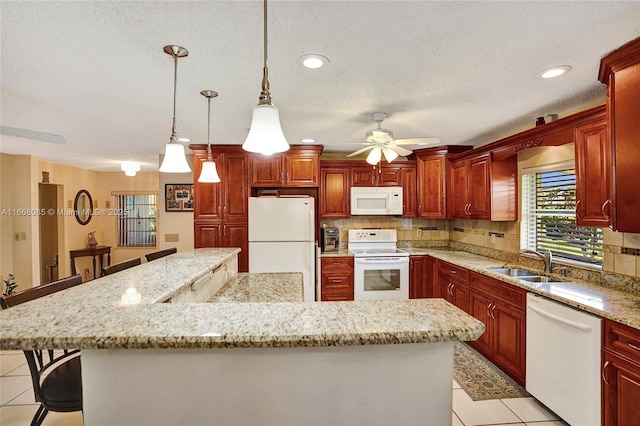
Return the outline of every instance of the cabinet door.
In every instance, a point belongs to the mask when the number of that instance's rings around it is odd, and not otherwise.
[[[417,205],[417,192],[416,185],[417,175],[416,168],[412,167],[402,167],[401,172],[401,185],[403,189],[403,213],[402,217],[409,218],[416,217]]]
[[[451,303],[452,303],[459,308],[468,313],[469,311],[469,286],[465,284],[458,282],[454,282],[452,287],[451,287],[453,295]]]
[[[576,189],[576,224],[582,226],[590,226],[605,227],[610,225],[611,204],[611,146],[607,138],[607,127],[606,120],[602,120],[575,128]]]
[[[236,223],[229,223],[225,222],[222,227],[222,239],[224,247],[238,247],[242,249],[238,255],[238,272],[248,272],[248,225],[246,222]]]
[[[426,256],[410,256],[409,261],[409,298],[412,299],[428,297],[428,288],[426,264]]]
[[[321,277],[321,301],[347,301],[354,300],[353,272],[343,271],[337,271],[333,272],[322,272]]]
[[[491,187],[489,165],[489,156],[482,156],[469,160],[468,170],[469,174],[468,181],[468,201],[470,205],[466,208],[472,219],[482,219],[491,220]]]
[[[251,154],[251,185],[258,187],[277,187],[284,186],[284,179],[283,160],[281,154],[275,154],[271,156],[265,156],[261,154]]]
[[[221,154],[215,152],[212,156],[215,163],[222,182],[218,183],[201,183],[196,181],[200,174],[202,166],[202,160],[207,157],[198,155],[194,157],[194,220],[218,220],[222,219],[222,193],[224,181],[223,165],[220,164]]]
[[[350,189],[349,188],[349,169],[345,168],[323,168],[320,173],[319,204],[319,216],[321,219],[326,218],[349,218]]]
[[[351,168],[351,186],[358,187],[366,187],[375,186],[376,180],[376,169],[371,166],[355,166]]]
[[[249,172],[249,158],[247,154],[241,153],[229,153],[224,155],[224,163],[223,174],[221,177],[221,183],[224,189],[223,200],[223,212],[222,217],[226,220],[248,220],[248,199],[250,195],[250,189],[248,180]]]
[[[446,191],[445,172],[446,162],[445,155],[437,154],[436,155],[422,156],[417,159],[417,179],[418,217],[436,219],[446,219]]]
[[[289,187],[318,187],[319,158],[317,154],[295,153],[290,153],[284,156],[285,164],[285,184]]]
[[[525,329],[526,325],[525,316],[525,312],[513,308],[500,302],[495,302],[490,311],[493,323],[493,329],[492,360],[496,365],[502,369],[518,383],[524,386],[525,378]]]
[[[376,186],[402,186],[402,167],[391,164],[386,164],[380,163],[377,167]]]
[[[494,325],[490,315],[492,299],[484,293],[471,288],[469,299],[469,306],[470,310],[469,314],[480,321],[485,325],[485,332],[475,341],[467,342],[473,347],[488,358],[490,359],[492,355],[492,338]]]
[[[194,222],[194,244],[195,248],[205,248],[224,247],[221,237],[221,222]]]
[[[602,388],[603,396],[603,422],[604,426],[632,426],[637,425],[640,418],[640,365],[629,362],[625,359],[614,355],[605,350],[603,353],[603,363],[602,376],[603,384]]]
[[[467,165],[465,161],[459,161],[455,162],[451,162],[449,167],[450,171],[448,178],[449,185],[448,187],[449,211],[448,213],[450,218],[469,218],[467,211],[467,207],[468,203],[467,198],[467,190],[468,184],[467,173]]]

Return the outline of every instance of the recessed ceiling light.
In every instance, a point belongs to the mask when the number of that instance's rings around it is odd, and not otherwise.
[[[315,139],[311,138],[302,138],[301,141],[303,143],[314,143],[315,141]]]
[[[307,68],[315,69],[321,67],[325,64],[330,62],[328,58],[324,56],[316,54],[308,54],[302,56],[298,58],[297,63]]]
[[[543,79],[547,79],[557,77],[567,73],[568,72],[573,68],[569,66],[556,66],[558,67],[553,67],[542,71],[537,74],[538,77]]]

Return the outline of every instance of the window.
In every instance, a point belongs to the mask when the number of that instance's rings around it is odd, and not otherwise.
[[[603,257],[602,242],[602,229],[593,227],[584,227],[576,225],[575,207],[576,203],[576,190],[575,169],[572,162],[534,170],[526,170],[522,177],[522,244],[526,248],[538,251],[550,250],[554,256],[601,266]]]
[[[118,228],[118,247],[156,247],[156,241],[157,199],[157,194],[116,194],[116,206],[118,214],[117,226]]]

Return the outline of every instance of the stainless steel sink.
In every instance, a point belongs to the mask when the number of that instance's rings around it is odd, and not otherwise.
[[[517,268],[488,268],[496,272],[504,275],[521,278],[522,277],[528,277],[535,276],[536,274],[532,272],[525,270]]]
[[[546,283],[559,282],[563,282],[560,280],[544,276],[525,276],[523,277],[519,277],[520,280],[529,282],[538,283]]]

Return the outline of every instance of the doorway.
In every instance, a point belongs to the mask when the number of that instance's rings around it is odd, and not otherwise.
[[[59,266],[60,262],[60,253],[64,252],[63,214],[58,214],[63,204],[63,185],[52,184],[48,183],[39,183],[39,211],[43,213],[39,215],[39,240],[40,262],[40,283],[46,283],[57,280],[60,274]]]

